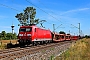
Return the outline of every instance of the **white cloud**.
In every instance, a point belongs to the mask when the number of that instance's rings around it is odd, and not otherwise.
[[[61,13],[60,15],[63,15],[68,13],[75,12],[82,11],[89,10],[90,8],[83,8],[79,9],[71,10]]]
[[[51,13],[52,16],[54,16],[56,18],[61,21],[60,23],[63,22],[64,24],[69,23],[69,24],[72,23],[72,24],[77,24],[78,23],[81,22],[81,18],[78,17],[76,17],[76,15],[74,15],[75,12],[77,14],[77,12],[86,11],[86,10],[89,10],[90,8],[81,8],[81,9],[70,10],[62,13],[58,11],[58,14],[53,14]],[[56,20],[54,18],[51,18],[51,19]],[[69,14],[69,15],[66,15],[66,14]],[[50,18],[50,17],[49,17]]]
[[[53,12],[46,14],[43,16],[44,15],[40,16],[39,15],[40,19],[44,19],[48,21],[53,23],[55,22],[58,23],[56,22],[65,23],[73,23],[71,22],[75,23],[80,22],[78,18],[73,17],[69,16],[64,16],[66,15],[60,16],[59,14],[51,13]],[[48,16],[48,14],[49,14],[49,15]]]

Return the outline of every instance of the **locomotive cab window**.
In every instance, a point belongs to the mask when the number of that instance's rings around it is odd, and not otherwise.
[[[20,27],[19,32],[31,32],[32,30],[32,28],[21,28]]]
[[[32,28],[26,28],[26,32],[31,32],[32,30]]]
[[[25,32],[25,28],[21,28],[20,27],[19,32]]]

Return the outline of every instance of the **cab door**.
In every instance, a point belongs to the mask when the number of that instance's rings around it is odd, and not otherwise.
[[[37,35],[38,37],[38,29],[36,27],[33,32],[34,32],[34,40],[37,40],[38,39]]]

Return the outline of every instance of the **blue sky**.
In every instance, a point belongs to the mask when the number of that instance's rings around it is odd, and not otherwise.
[[[70,31],[70,32],[73,36],[73,34],[77,35],[78,33],[78,28],[75,28],[74,26],[78,27],[79,24],[77,23],[80,23],[81,31],[82,29],[83,34],[87,34],[90,35],[90,31],[89,33],[90,29],[90,0],[28,0],[29,2],[28,2],[25,0],[1,0],[0,5],[0,32],[4,30],[7,32],[11,32],[11,29],[12,21],[15,27],[14,30],[17,34],[18,33],[19,25],[18,27],[19,22],[18,21],[16,17],[15,19],[16,14],[22,12],[23,12],[23,10],[27,7],[34,6],[32,7],[36,8],[36,13],[37,11],[36,18],[42,19],[40,20],[44,20],[48,21],[43,24],[46,28],[47,29],[51,29],[49,30],[53,31],[53,24],[55,24],[55,29],[56,27],[57,29],[55,31],[57,32],[62,31],[66,31],[64,32],[69,33],[69,29]],[[57,27],[60,25],[62,25],[58,28]],[[32,4],[28,3],[31,2]],[[32,5],[33,3],[35,5]],[[40,26],[39,24],[38,26]],[[71,25],[72,24],[74,25]]]

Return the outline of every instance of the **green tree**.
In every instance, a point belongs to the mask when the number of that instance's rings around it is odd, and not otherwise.
[[[8,40],[13,39],[17,39],[17,34],[16,33],[12,34],[13,33],[7,33],[7,38]]]
[[[89,38],[89,36],[87,35],[85,35],[85,38]]]
[[[67,34],[63,31],[60,31],[59,34]]]
[[[13,33],[7,33],[4,31],[3,30],[0,34],[0,40],[8,40],[13,39],[17,39],[17,34],[16,33],[12,34]]]
[[[43,22],[46,22],[46,20],[35,19],[36,13],[36,9],[33,7],[27,7],[24,11],[23,13],[20,13],[15,16],[17,18],[18,18],[19,23],[20,21],[20,25],[23,25],[28,26],[32,24],[39,24],[39,22],[42,26]]]
[[[5,41],[6,37],[6,33],[7,32],[3,31],[1,33],[2,37],[1,35],[2,39],[4,39]]]
[[[15,32],[13,35],[13,39],[17,39],[17,34]]]
[[[35,20],[36,11],[36,9],[32,7],[27,7],[24,11],[25,16],[27,19],[28,20],[27,23],[34,24],[35,22],[36,19],[38,21],[36,18]]]
[[[21,25],[25,25],[26,27],[26,25],[37,24],[39,23],[39,19],[35,19],[36,11],[36,9],[32,7],[27,7],[24,11],[24,13],[17,14],[15,17],[18,18],[18,22],[19,21]]]
[[[12,38],[13,34],[11,33],[7,33],[7,40],[13,39]]]
[[[2,38],[2,34],[0,32],[0,41]]]
[[[26,18],[24,18],[24,14],[22,13],[18,14],[14,17],[18,18],[18,21],[21,23],[19,24],[25,25],[26,21]]]

